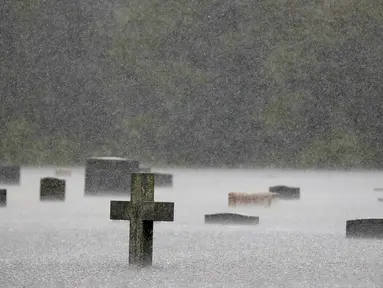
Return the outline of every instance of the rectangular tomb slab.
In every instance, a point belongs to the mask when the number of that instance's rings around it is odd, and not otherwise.
[[[205,223],[208,224],[212,224],[241,225],[255,225],[259,224],[259,217],[255,216],[244,215],[235,213],[217,213],[215,214],[206,214],[205,217]]]
[[[346,237],[351,238],[379,238],[383,239],[383,219],[377,219],[371,218],[373,219],[362,219],[350,220],[346,221]]]
[[[100,157],[98,158],[91,158],[86,160],[85,175],[85,194],[94,194],[115,193],[130,194],[131,174],[139,172],[140,169],[138,161],[115,157]]]
[[[287,200],[296,200],[300,199],[300,188],[298,187],[292,187],[281,185],[277,185],[279,186],[275,186],[269,187],[269,192],[275,193],[277,194],[277,198]]]
[[[65,188],[66,190],[65,180],[61,179],[55,178],[46,177],[48,178],[42,178],[40,182],[40,200],[42,201],[51,200],[60,201],[64,201],[65,199]]]

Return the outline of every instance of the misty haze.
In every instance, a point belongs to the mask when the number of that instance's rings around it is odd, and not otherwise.
[[[354,0],[322,1],[282,0],[239,1],[73,0],[2,0],[0,11],[0,287],[293,287],[345,287],[382,288],[383,280],[383,2]]]

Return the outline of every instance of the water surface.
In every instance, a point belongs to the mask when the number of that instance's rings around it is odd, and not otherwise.
[[[54,175],[54,168],[22,168],[20,186],[0,186],[8,188],[8,203],[6,208],[0,208],[0,287],[268,287],[383,287],[383,241],[345,239],[345,220],[383,216],[383,203],[376,201],[383,193],[372,190],[377,187],[383,187],[382,172],[319,172],[260,170],[215,170],[211,169],[191,170],[184,169],[158,170],[174,174],[174,186],[170,188],[156,188],[155,201],[175,201],[175,222],[155,223],[154,234],[154,262],[152,267],[138,271],[128,266],[129,222],[109,220],[109,200],[128,199],[124,197],[84,197],[84,168],[72,168],[72,176],[64,177],[67,181],[66,201],[61,203],[39,201],[39,178]],[[297,201],[278,201],[270,207],[246,207],[228,208],[226,195],[230,192],[266,192],[269,186],[280,184],[292,185],[301,187],[301,199]],[[260,216],[260,224],[256,226],[225,226],[204,224],[204,213],[234,212]]]

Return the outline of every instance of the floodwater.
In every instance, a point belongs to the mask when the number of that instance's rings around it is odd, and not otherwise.
[[[39,202],[39,178],[54,175],[54,168],[22,168],[20,186],[8,186],[8,206],[0,209],[0,287],[186,287],[306,287],[362,287],[366,288],[383,287],[383,240],[345,239],[345,223],[347,219],[383,217],[383,202],[378,202],[377,197],[383,197],[383,193],[372,190],[383,185],[382,172],[317,172],[262,170],[186,170],[156,170],[175,174],[173,188],[155,188],[155,201],[175,201],[175,222],[156,223],[154,227],[154,248],[153,267],[137,270],[128,266],[129,225],[127,221],[109,221],[109,202],[124,197],[84,197],[84,168],[72,168],[72,175],[67,178],[67,191],[65,203]],[[226,195],[230,192],[266,192],[269,186],[279,184],[301,186],[301,199],[297,201],[277,201],[270,207],[257,206],[228,208]],[[204,214],[228,211],[260,216],[260,224],[256,226],[225,226],[204,224]]]

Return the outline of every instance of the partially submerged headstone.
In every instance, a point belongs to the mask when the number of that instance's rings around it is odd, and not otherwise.
[[[19,184],[20,182],[20,166],[12,165],[7,166],[3,165],[5,166],[0,166],[0,183],[5,184]]]
[[[383,219],[376,219],[372,218],[370,219],[362,219],[350,220],[346,221],[346,237],[361,238],[383,238]]]
[[[253,193],[235,192],[231,192],[229,193],[228,194],[228,203],[229,207],[234,207],[238,205],[255,205],[260,204],[265,205],[270,207],[272,202],[277,195],[276,193],[267,192],[265,193]]]
[[[3,207],[7,205],[7,190],[5,189],[0,189],[0,207]]]
[[[140,167],[139,170],[140,173],[151,173],[151,168],[149,167]]]
[[[277,185],[279,186],[275,186],[269,187],[269,191],[273,193],[277,193],[278,194],[278,198],[283,199],[300,199],[300,188],[298,187],[292,187],[281,185]]]
[[[173,184],[173,176],[172,174],[160,173],[154,173],[155,181],[155,186],[172,186]]]
[[[214,214],[206,214],[205,217],[205,223],[208,224],[228,224],[247,225],[254,225],[259,224],[259,217],[239,214],[233,213],[218,213]]]
[[[383,202],[383,198],[378,198],[378,200],[377,198],[378,202]]]
[[[153,221],[174,221],[174,203],[168,202],[154,202],[154,174],[149,174],[133,173],[131,180],[131,201],[111,201],[110,206],[110,219],[115,220],[130,220],[129,255],[129,264],[141,267],[152,265],[153,241]]]
[[[42,178],[40,182],[40,199],[41,201],[48,200],[61,200],[61,201],[65,200],[65,180],[60,179],[56,178],[46,177],[48,178]]]
[[[67,177],[71,176],[72,172],[71,174],[71,170],[62,168],[56,168],[55,171],[55,175],[61,177]]]
[[[139,162],[135,160],[129,160],[124,158],[112,157],[93,157],[86,160],[85,175],[85,194],[94,194],[115,192],[119,193],[130,194],[131,174],[134,173],[139,172]]]

